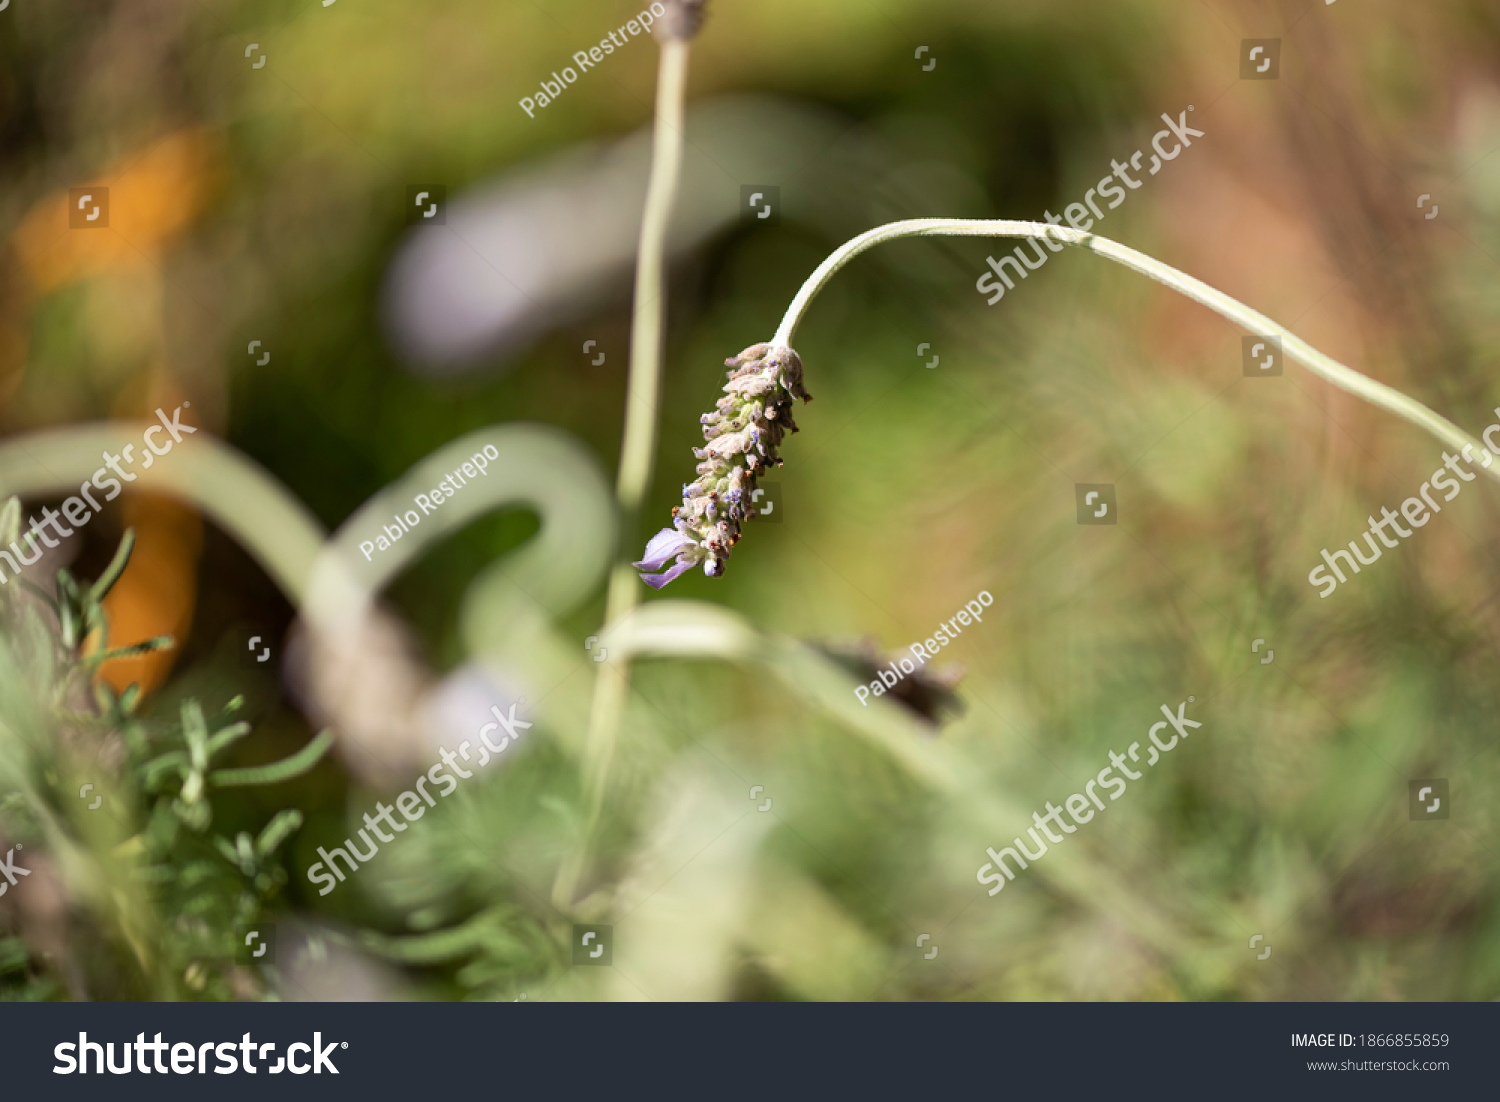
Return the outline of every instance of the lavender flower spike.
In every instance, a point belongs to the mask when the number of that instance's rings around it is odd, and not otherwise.
[[[803,371],[799,356],[789,347],[763,343],[752,346],[726,362],[729,380],[715,410],[701,417],[706,446],[693,452],[698,459],[697,480],[684,486],[683,505],[673,508],[674,527],[659,531],[648,544],[642,560],[632,564],[643,573],[642,580],[658,589],[701,562],[708,577],[722,576],[731,550],[740,537],[740,523],[756,516],[754,493],[758,476],[766,467],[782,465],[777,449],[785,433],[798,431],[792,417],[793,399],[812,400],[802,386]],[[675,554],[676,562],[663,572],[662,568]]]

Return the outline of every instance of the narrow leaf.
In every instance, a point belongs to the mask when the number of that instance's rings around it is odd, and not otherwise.
[[[129,561],[135,542],[135,532],[133,528],[126,528],[120,544],[111,562],[101,576],[96,580],[91,588],[91,594],[95,600],[102,600],[118,580]]]
[[[438,964],[471,954],[480,949],[490,937],[492,930],[487,916],[482,915],[464,925],[430,934],[395,937],[380,934],[373,931],[361,931],[359,941],[369,950],[388,959],[408,964]]]
[[[234,845],[221,836],[215,835],[212,840],[214,845],[230,864],[237,866],[240,864],[240,858]]]
[[[303,824],[303,817],[300,811],[293,809],[280,811],[262,831],[256,843],[256,853],[263,858],[271,854]]]
[[[91,656],[87,664],[94,665],[117,659],[128,658],[175,646],[175,637],[168,635],[163,635],[144,642],[124,647],[110,649]]]
[[[61,633],[61,641],[65,649],[71,652],[78,643],[80,622],[78,613],[79,593],[77,585],[68,571],[62,568],[57,574],[55,590],[57,595],[57,610]]]
[[[207,747],[210,760],[223,750],[251,732],[251,725],[247,722],[242,721],[227,726],[214,734],[208,741]]]
[[[295,754],[279,762],[263,766],[235,769],[219,770],[210,775],[210,783],[217,787],[230,787],[275,784],[301,775],[314,767],[335,741],[331,730],[324,730]]]
[[[182,703],[180,712],[184,738],[187,746],[191,763],[195,770],[202,770],[206,768],[209,760],[208,745],[208,731],[201,707],[196,700],[188,699]]]
[[[142,766],[143,783],[149,790],[165,774],[174,770],[185,777],[189,766],[188,753],[179,750],[165,753]]]

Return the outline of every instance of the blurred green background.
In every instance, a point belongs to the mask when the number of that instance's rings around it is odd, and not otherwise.
[[[612,769],[604,842],[569,913],[548,902],[558,861],[578,843],[582,734],[596,669],[584,644],[604,619],[602,578],[546,623],[527,623],[475,578],[537,536],[537,511],[509,506],[468,524],[402,572],[383,596],[413,651],[400,667],[437,674],[461,669],[481,621],[497,683],[525,688],[537,722],[524,751],[473,783],[326,900],[302,874],[351,822],[410,781],[384,787],[353,741],[311,774],[255,801],[224,804],[224,822],[253,829],[280,807],[300,808],[288,883],[273,909],[289,930],[342,947],[246,980],[238,996],[582,999],[1482,999],[1500,994],[1495,663],[1500,495],[1483,480],[1419,534],[1321,601],[1305,576],[1373,513],[1417,491],[1442,450],[1298,369],[1246,379],[1239,332],[1209,312],[1130,272],[1067,250],[992,306],[973,288],[1001,241],[908,239],[859,258],[817,300],[796,338],[814,402],[782,449],[780,525],[750,524],[724,579],[691,573],[649,601],[691,599],[730,609],[770,639],[904,651],[985,588],[996,597],[937,664],[962,665],[961,715],[932,724],[881,701],[851,712],[852,684],[819,669],[691,656],[645,660]],[[444,372],[425,370],[392,339],[392,265],[410,244],[408,189],[440,181],[456,202],[587,143],[617,143],[651,121],[657,45],[639,39],[529,118],[517,100],[637,10],[627,3],[16,1],[0,16],[0,417],[8,437],[105,418],[137,418],[190,397],[198,423],[221,435],[333,528],[418,460],[475,428],[524,421],[554,425],[574,438],[612,485],[623,423],[629,268],[600,271],[539,333]],[[904,216],[1038,217],[1074,201],[1189,105],[1204,133],[1097,230],[1207,281],[1475,433],[1500,403],[1500,17],[1492,3],[717,3],[693,49],[689,107],[745,93],[774,98],[790,136],[752,136],[773,155],[746,180],[717,151],[740,140],[720,124],[712,146],[724,172],[722,213],[675,252],[659,442],[648,528],[668,523],[724,358],[768,337],[806,274],[841,240]],[[88,578],[103,568],[125,523],[142,534],[114,611],[122,642],[171,630],[180,647],[115,678],[143,677],[160,717],[189,695],[212,711],[243,692],[259,725],[239,748],[243,764],[294,751],[319,724],[297,692],[232,656],[246,623],[283,637],[296,612],[258,564],[192,508],[147,495],[128,495],[78,542],[73,569]],[[988,845],[1000,848],[1179,702],[1204,724],[1161,766],[993,899],[974,880]],[[116,231],[80,246],[59,221],[69,188],[105,182]],[[158,986],[44,984],[50,967],[37,955],[10,973],[11,992],[190,997]],[[568,955],[572,922],[614,925],[613,968],[574,968]],[[1074,483],[1118,487],[1119,524],[1076,524]],[[1446,777],[1451,818],[1413,822],[1408,780]],[[1281,40],[1278,80],[1240,80],[1241,40]],[[741,218],[741,183],[781,186],[785,209],[769,225]],[[61,878],[81,938],[93,919],[87,893]],[[0,924],[25,941],[25,914],[0,909]],[[1274,946],[1266,961],[1246,946],[1252,934]]]

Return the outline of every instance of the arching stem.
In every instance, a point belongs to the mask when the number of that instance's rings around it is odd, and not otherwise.
[[[1419,402],[1332,359],[1270,319],[1207,284],[1153,258],[1111,240],[1063,226],[1023,221],[947,219],[934,218],[899,221],[865,232],[842,245],[813,272],[791,303],[771,343],[790,347],[797,327],[815,296],[838,270],[865,250],[888,241],[911,236],[960,236],[1038,238],[1087,249],[1147,276],[1209,308],[1256,335],[1279,337],[1284,354],[1326,381],[1427,431],[1446,445],[1460,452],[1467,448],[1487,459],[1488,451],[1483,444]],[[1483,463],[1480,468],[1491,478],[1500,483],[1500,463]]]

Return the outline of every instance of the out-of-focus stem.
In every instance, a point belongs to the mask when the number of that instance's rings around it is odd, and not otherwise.
[[[626,402],[626,416],[617,487],[621,555],[609,577],[605,625],[615,623],[637,606],[640,582],[628,559],[638,546],[638,517],[649,484],[655,457],[666,300],[664,275],[666,234],[675,200],[683,148],[683,124],[689,43],[681,37],[662,41],[657,85],[652,157],[637,256]],[[560,910],[570,909],[600,815],[616,738],[629,691],[629,662],[625,658],[601,664],[596,678],[583,764],[585,826],[578,846],[560,868],[553,890],[553,902]]]
[[[1466,448],[1486,459],[1488,451],[1483,444],[1419,402],[1330,358],[1275,322],[1207,284],[1153,258],[1108,239],[1057,225],[1022,221],[946,219],[933,218],[898,221],[866,232],[841,245],[808,278],[790,305],[771,343],[790,347],[798,324],[815,296],[839,269],[860,253],[883,242],[910,236],[966,236],[1043,238],[1088,249],[1166,285],[1258,335],[1279,337],[1285,354],[1327,382],[1413,423],[1461,453]],[[1500,483],[1500,463],[1483,463],[1480,468],[1491,478]]]
[[[639,243],[635,281],[625,429],[618,480],[618,493],[622,509],[638,512],[649,483],[654,463],[666,300],[664,283],[665,239],[677,191],[683,145],[683,123],[689,44],[681,40],[667,40],[661,46],[651,167]]]

